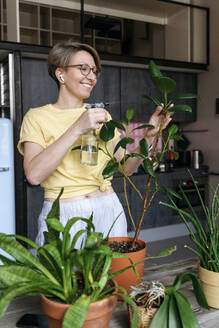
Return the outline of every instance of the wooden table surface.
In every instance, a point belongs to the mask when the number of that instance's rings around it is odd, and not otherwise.
[[[197,259],[188,259],[172,263],[145,268],[144,279],[149,281],[154,280],[159,280],[165,285],[171,284],[174,280],[177,274],[183,272],[190,272],[197,273]],[[42,313],[40,308],[39,297],[19,297],[12,302],[4,316],[0,322],[0,328],[15,328],[17,320],[25,313]],[[211,308],[209,311],[201,308],[197,303],[193,292],[191,283],[187,282],[181,290],[186,294],[194,312],[195,312],[201,328],[219,328],[219,310]],[[129,328],[129,321],[127,309],[121,302],[119,302],[115,309],[112,316],[109,328]],[[156,328],[163,328],[161,326]]]

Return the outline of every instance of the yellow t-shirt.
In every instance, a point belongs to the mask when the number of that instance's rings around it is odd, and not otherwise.
[[[98,155],[98,165],[94,166],[84,166],[80,164],[80,150],[70,150],[66,154],[57,169],[47,178],[40,184],[45,190],[45,198],[56,198],[62,186],[64,188],[64,192],[61,198],[68,198],[85,194],[90,193],[99,189],[102,191],[107,190],[111,185],[110,178],[104,180],[101,173],[109,160],[109,157],[99,150]],[[19,152],[23,155],[23,143],[27,141],[39,144],[44,148],[46,148],[59,138],[80,116],[85,110],[85,103],[82,108],[77,108],[65,110],[57,109],[53,105],[49,104],[41,107],[30,109],[25,115],[22,124],[20,134],[20,139],[18,145]],[[81,145],[81,137],[79,137],[77,141],[73,144],[72,148]],[[108,142],[107,146],[109,151],[112,152],[112,142]],[[99,147],[104,148],[104,143],[99,137]],[[119,137],[120,133],[116,130],[114,139]],[[100,129],[96,130],[97,138],[99,136]],[[108,112],[108,120],[112,119]]]

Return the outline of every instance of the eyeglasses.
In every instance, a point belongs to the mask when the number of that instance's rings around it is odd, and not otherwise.
[[[92,72],[95,76],[97,78],[100,74],[100,70],[99,70],[95,67],[91,67],[87,64],[77,64],[75,65],[69,65],[65,66],[65,68],[72,67],[78,67],[80,70],[82,75],[84,76],[88,76],[90,74],[91,70]]]

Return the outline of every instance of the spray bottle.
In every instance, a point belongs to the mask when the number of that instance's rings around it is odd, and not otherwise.
[[[95,130],[92,130],[82,136],[81,152],[80,161],[81,165],[87,165],[92,166],[97,165],[98,161],[98,139]],[[103,103],[96,103],[92,104],[88,104],[85,108],[87,109],[94,108],[105,108],[105,104]]]

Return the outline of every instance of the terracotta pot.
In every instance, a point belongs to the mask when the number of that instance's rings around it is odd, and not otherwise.
[[[124,287],[127,291],[128,293],[130,290],[130,286],[132,285],[133,286],[141,282],[138,278],[133,269],[134,268],[130,268],[117,276],[113,278],[116,282],[118,286]],[[138,243],[144,247],[144,248],[136,252],[124,253],[135,263],[145,258],[146,256],[146,244],[145,242],[141,240],[137,240]],[[130,265],[130,261],[126,258],[117,258],[119,259],[114,259],[113,258],[111,267],[110,272],[113,273],[122,269]],[[111,237],[113,238],[109,238],[109,243],[116,241],[126,241],[128,242],[133,241],[133,238],[125,237]],[[142,279],[144,270],[144,261],[143,261],[137,265],[136,268],[138,272],[141,279]]]
[[[217,272],[210,271],[200,266],[200,264],[199,262],[198,269],[198,273],[201,283],[204,292],[209,306],[214,308],[219,309],[219,273]]]
[[[108,328],[113,308],[114,308],[117,302],[117,296],[112,296],[96,302],[90,304],[89,310],[85,321],[82,328]],[[41,306],[43,310],[47,317],[48,323],[50,328],[62,328],[62,323],[64,315],[70,305],[57,302],[53,301],[54,300],[49,299],[43,295],[40,295],[41,301]],[[74,325],[72,322],[72,328]]]

